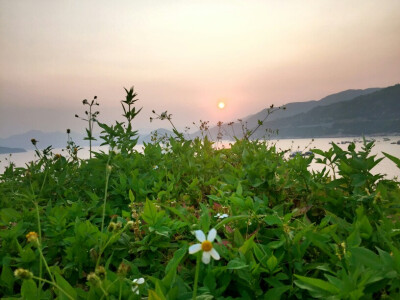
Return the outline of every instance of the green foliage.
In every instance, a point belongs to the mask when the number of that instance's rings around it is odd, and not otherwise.
[[[102,124],[104,141],[122,152],[98,153],[91,160],[57,157],[49,151],[41,154],[40,159],[22,168],[8,167],[0,177],[0,260],[2,264],[0,276],[0,296],[6,298],[52,299],[192,299],[195,280],[198,284],[198,299],[398,299],[400,295],[400,183],[371,173],[371,169],[382,160],[370,154],[373,144],[365,141],[360,151],[352,143],[346,151],[334,144],[328,151],[314,150],[310,157],[297,156],[289,158],[273,146],[261,141],[238,140],[228,149],[217,149],[209,139],[184,140],[183,135],[168,139],[166,144],[150,143],[144,145],[143,154],[132,150],[136,142],[131,122],[138,112],[133,107],[136,95],[131,88],[122,104],[127,122],[110,126]],[[196,229],[208,233],[213,227],[218,231],[213,246],[222,259],[199,265],[198,277],[196,281],[197,259],[188,252],[189,246],[198,243],[193,233]],[[20,268],[31,271],[34,277],[23,280],[13,275]],[[321,172],[309,171],[311,161],[317,161],[326,167]],[[28,232],[38,232],[37,244],[27,241]],[[398,159],[386,154],[395,164]]]

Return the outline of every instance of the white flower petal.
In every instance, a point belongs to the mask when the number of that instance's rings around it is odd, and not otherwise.
[[[141,278],[137,279],[136,283],[138,284],[142,284],[146,281],[145,280],[144,278]]]
[[[206,240],[206,238],[204,232],[201,230],[196,230],[195,233],[195,235],[198,241],[202,243],[202,242]]]
[[[221,216],[220,213],[216,213],[218,214],[213,217],[218,218]]]
[[[202,261],[204,264],[208,264],[210,261],[210,256],[211,258],[210,253],[211,252],[208,252],[204,251],[202,257]]]
[[[216,248],[212,248],[209,252],[212,257],[216,260],[219,260],[220,259],[220,255],[219,254],[215,249]]]
[[[189,254],[193,254],[196,253],[201,250],[201,244],[195,244],[189,247]]]
[[[219,217],[221,218],[226,218],[230,216],[228,214],[224,214]]]
[[[214,228],[210,230],[208,234],[207,239],[208,241],[213,242],[214,238],[215,239],[217,232]]]
[[[139,294],[139,291],[138,286],[134,286],[136,287],[132,287],[132,292],[138,294]]]

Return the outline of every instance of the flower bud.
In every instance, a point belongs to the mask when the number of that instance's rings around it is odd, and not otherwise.
[[[106,271],[104,267],[102,266],[100,266],[95,269],[95,274],[102,280],[104,280],[106,276]]]
[[[93,272],[91,272],[87,277],[87,281],[88,281],[94,286],[98,286],[101,282],[100,278]]]
[[[26,236],[28,242],[37,243],[38,241],[38,234],[35,232],[29,232]]]
[[[117,273],[119,276],[124,277],[126,276],[130,269],[130,266],[126,264],[123,262],[122,261],[118,268]]]
[[[30,279],[33,277],[33,273],[28,270],[21,268],[19,268],[14,271],[14,275],[16,278],[25,280]]]
[[[108,231],[111,232],[115,231],[116,229],[116,223],[114,222],[110,222],[108,226]]]

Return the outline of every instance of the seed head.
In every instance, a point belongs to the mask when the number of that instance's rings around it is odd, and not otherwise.
[[[106,276],[106,271],[104,267],[102,266],[100,266],[95,269],[95,274],[102,280],[104,280]]]
[[[14,276],[19,279],[27,280],[32,278],[33,277],[33,273],[28,270],[21,268],[19,268],[14,271]]]
[[[126,276],[130,269],[130,266],[126,264],[123,262],[122,261],[118,268],[117,273],[119,276],[124,277]]]
[[[94,286],[98,286],[101,282],[100,278],[93,272],[92,272],[87,276],[87,280]]]

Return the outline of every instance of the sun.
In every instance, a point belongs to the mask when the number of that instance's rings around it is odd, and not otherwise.
[[[225,105],[225,103],[223,102],[219,102],[218,104],[218,108],[223,109],[224,109]]]

